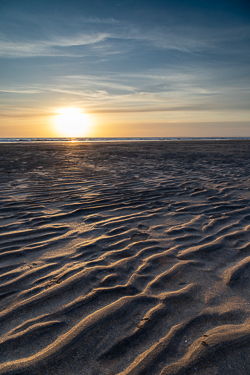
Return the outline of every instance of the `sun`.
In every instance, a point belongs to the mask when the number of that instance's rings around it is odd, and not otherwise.
[[[72,108],[62,108],[58,110],[59,114],[55,117],[54,121],[56,128],[56,132],[63,136],[68,137],[83,137],[87,135],[90,124],[90,120],[89,115],[85,113],[79,108],[70,107]]]

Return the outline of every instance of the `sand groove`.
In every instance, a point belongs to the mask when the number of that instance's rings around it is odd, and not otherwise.
[[[0,374],[33,375],[76,375],[135,375],[220,374],[225,375],[250,373],[250,288],[250,169],[249,165],[250,145],[249,141],[158,142],[99,144],[2,144],[0,151],[1,185],[0,208],[1,225],[0,234]]]

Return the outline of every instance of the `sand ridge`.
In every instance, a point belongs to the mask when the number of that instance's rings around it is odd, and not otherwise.
[[[249,290],[250,246],[250,141],[215,141],[79,143],[0,144],[0,215],[1,219],[0,238],[0,374],[120,375],[155,374],[250,374],[250,294]]]

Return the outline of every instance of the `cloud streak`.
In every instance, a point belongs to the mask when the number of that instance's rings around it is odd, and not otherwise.
[[[30,57],[43,56],[70,56],[83,55],[67,50],[71,47],[79,47],[96,44],[106,39],[109,35],[105,34],[98,33],[94,35],[78,35],[72,38],[53,37],[49,40],[42,40],[36,42],[32,41],[11,41],[0,39],[0,56],[10,58]]]
[[[247,54],[246,46],[249,42],[250,25],[232,25],[225,28],[218,26],[211,27],[192,24],[174,25],[167,19],[169,23],[156,25],[152,24],[147,25],[133,22],[128,20],[111,19],[88,18],[79,16],[75,17],[60,18],[56,25],[55,20],[42,18],[43,22],[34,21],[34,17],[26,17],[26,20],[35,31],[34,33],[18,33],[8,32],[8,22],[3,20],[0,30],[0,57],[13,58],[48,56],[82,57],[87,55],[100,56],[119,54],[134,53],[136,48],[152,49],[167,51],[178,51],[189,54],[202,52],[211,53],[215,51],[220,54],[225,53],[231,54],[240,51]],[[12,20],[11,24],[15,21],[23,24],[25,17],[21,21],[19,16],[16,20]]]

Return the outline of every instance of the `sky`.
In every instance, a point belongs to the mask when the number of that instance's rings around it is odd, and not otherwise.
[[[250,2],[238,0],[143,0],[66,0],[0,0],[0,137],[59,137],[70,134],[76,123],[81,123],[81,137],[95,137],[250,137]]]

